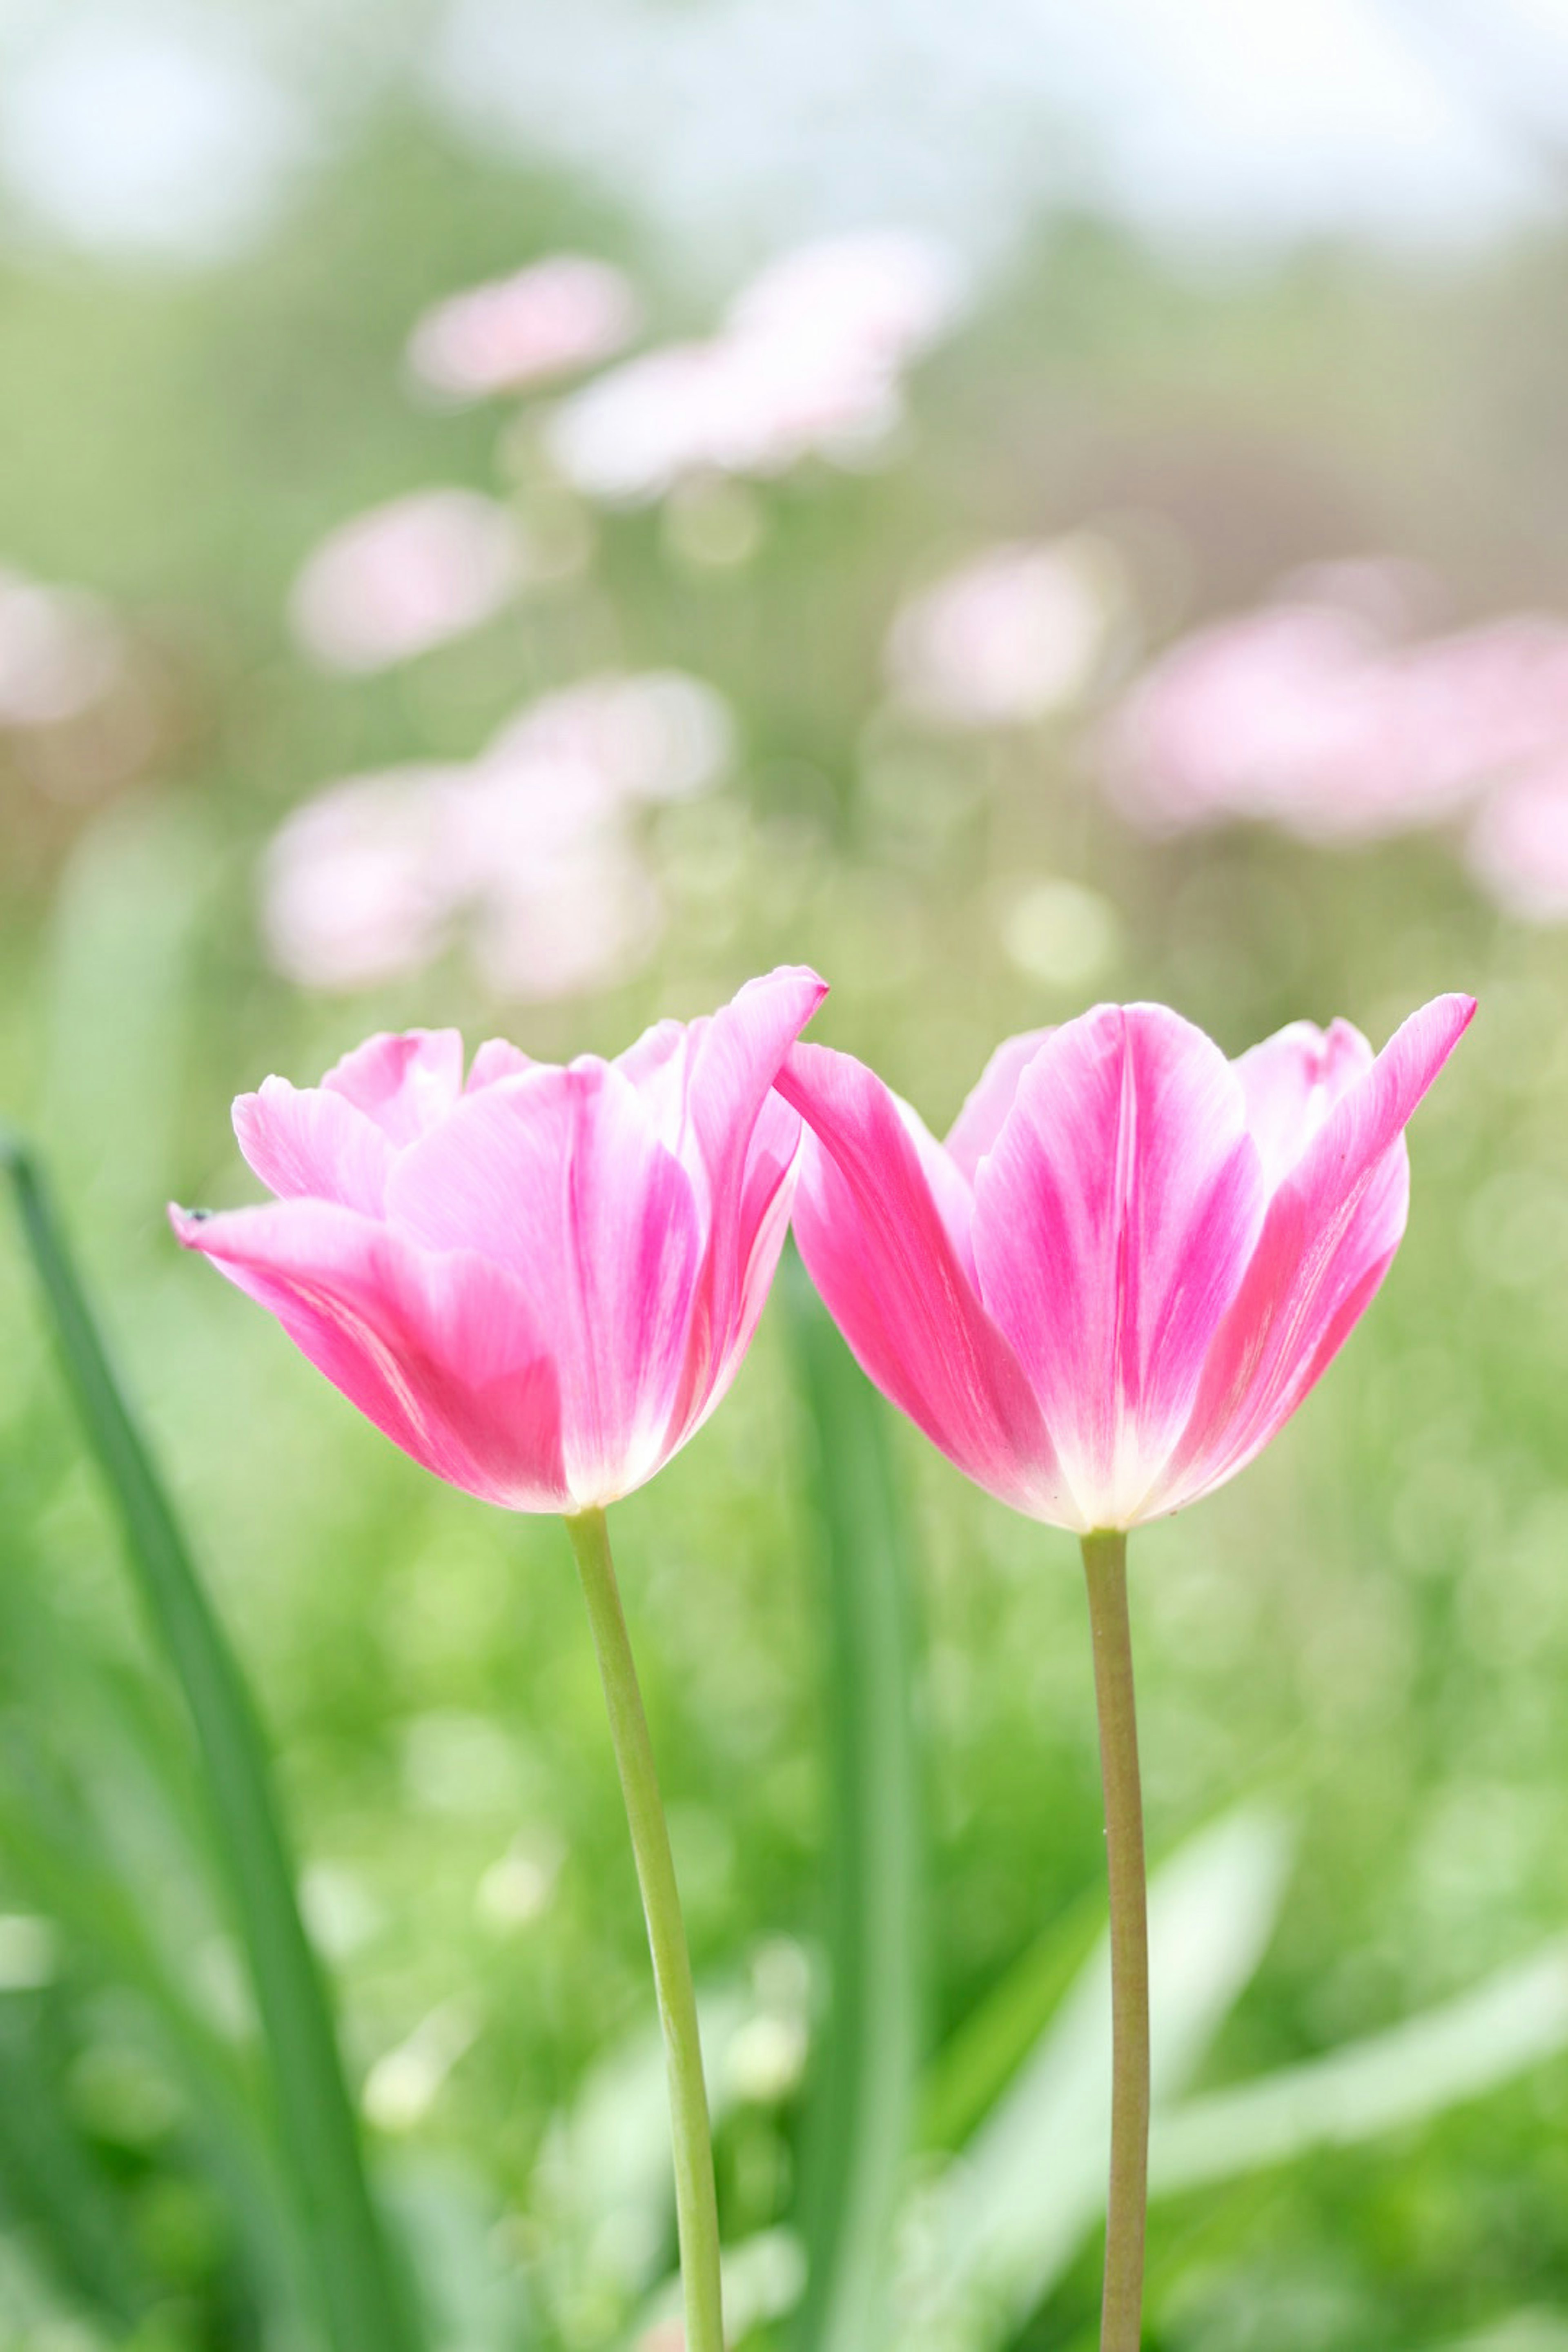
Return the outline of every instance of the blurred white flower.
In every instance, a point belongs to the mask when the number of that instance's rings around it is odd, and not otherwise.
[[[542,866],[500,876],[478,909],[472,945],[475,961],[485,981],[498,995],[525,1001],[548,1001],[605,987],[630,976],[647,961],[662,930],[663,908],[657,887],[631,841],[613,835],[584,843]]]
[[[895,617],[886,647],[886,668],[895,695],[907,708],[940,723],[975,728],[1031,722],[1078,702],[1094,679],[1115,617],[1114,565],[1110,551],[1082,537],[1053,542],[1002,544],[987,550],[905,603]]]
[[[0,727],[30,728],[49,726],[79,716],[103,698],[118,678],[123,656],[119,635],[103,606],[84,592],[42,586],[10,570],[0,569]]]
[[[906,363],[940,337],[961,307],[963,287],[955,258],[950,249],[916,232],[892,229],[864,231],[817,239],[787,252],[764,268],[731,304],[727,321],[731,333],[764,340],[800,340],[841,351],[858,350],[897,366]]]
[[[526,551],[518,525],[507,509],[479,493],[457,488],[415,492],[365,512],[332,531],[308,560],[291,590],[290,618],[300,645],[326,667],[353,672],[370,672],[419,654],[483,624],[509,603],[527,575]]]
[[[542,383],[605,359],[625,346],[639,324],[640,306],[625,275],[603,261],[562,254],[535,262],[512,275],[454,295],[427,310],[413,329],[407,353],[409,367],[419,382],[450,399],[471,400]]]
[[[1167,833],[1247,817],[1272,821],[1310,840],[1364,840],[1447,821],[1493,782],[1568,741],[1568,626],[1551,618],[1520,615],[1428,640],[1397,640],[1398,604],[1378,604],[1366,590],[1365,567],[1323,574],[1318,601],[1288,601],[1196,633],[1163,656],[1131,693],[1107,737],[1108,786],[1126,814],[1152,831]]]
[[[1568,748],[1556,761],[1520,773],[1499,786],[1481,805],[1467,842],[1467,862],[1479,882],[1505,911],[1532,923],[1552,924],[1568,921]]]
[[[645,503],[702,474],[777,475],[813,453],[852,465],[887,442],[904,416],[900,370],[938,335],[956,310],[959,281],[943,248],[906,232],[876,232],[819,241],[779,258],[742,291],[717,337],[654,350],[612,372],[562,404],[549,429],[548,445],[564,477],[584,494],[614,503]]]
[[[476,1890],[475,1911],[481,1922],[499,1933],[511,1932],[531,1923],[549,1907],[565,1856],[565,1845],[552,1831],[542,1830],[519,1834],[502,1855],[485,1871]]]
[[[382,2054],[367,2071],[363,2092],[363,2111],[377,2128],[392,2134],[410,2131],[427,2116],[452,2069],[474,2043],[480,2030],[480,2020],[470,2003],[456,1997],[438,2005],[419,2021],[405,2041]]]
[[[711,433],[706,418],[715,403],[720,365],[712,344],[689,343],[668,346],[641,356],[607,373],[560,405],[545,436],[550,452],[565,478],[584,494],[614,503],[634,503],[658,498],[689,471],[700,470]]]
[[[455,897],[448,844],[468,772],[458,768],[412,767],[345,781],[325,790],[292,812],[274,838],[265,860],[262,893],[263,931],[272,962],[284,975],[307,986],[329,989],[366,987],[424,968],[442,951],[449,936]]]
[[[424,968],[461,935],[486,982],[500,994],[536,1002],[605,986],[637,970],[653,950],[662,926],[663,907],[631,821],[637,803],[681,799],[717,782],[730,757],[732,729],[722,699],[698,681],[675,672],[597,677],[539,700],[503,727],[479,759],[464,766],[412,768],[333,784],[291,814],[271,845],[263,873],[263,929],[274,964],[304,986],[357,989]]]
[[[580,764],[602,776],[612,793],[653,803],[692,797],[716,782],[733,756],[733,730],[727,705],[713,688],[679,671],[626,675],[607,673],[544,698],[521,713],[493,739],[485,757],[493,761],[542,759]]]

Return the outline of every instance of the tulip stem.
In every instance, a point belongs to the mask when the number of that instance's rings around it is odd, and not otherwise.
[[[1149,1978],[1145,1862],[1126,1570],[1126,1537],[1121,1532],[1096,1532],[1083,1538],[1099,1721],[1109,1876],[1112,2005],[1112,2090],[1110,2172],[1100,2352],[1139,2352],[1144,2257],[1150,2088]]]
[[[595,1507],[565,1519],[588,1609],[642,1896],[666,2049],[674,2158],[677,2218],[685,2308],[687,2352],[723,2352],[718,2220],[709,2115],[690,1964],[668,1831],[643,1704],[612,1560],[605,1512]]]

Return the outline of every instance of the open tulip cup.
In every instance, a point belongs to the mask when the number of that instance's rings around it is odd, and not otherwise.
[[[1088,1580],[1108,1836],[1113,1997],[1112,2131],[1102,2333],[1103,2352],[1136,2352],[1141,2321],[1149,2093],[1146,1901],[1125,1561],[1127,1531],[1221,1486],[1265,1446],[1322,1373],[1376,1291],[1403,1235],[1409,1195],[1405,1127],[1474,1013],[1469,998],[1443,996],[1410,1017],[1378,1056],[1352,1027],[1295,1024],[1232,1063],[1201,1033],[1162,1006],[1106,1007],[1000,1046],[942,1146],[864,1065],[797,1038],[826,992],[810,971],[780,969],[705,1021],[658,1024],[616,1060],[542,1066],[501,1041],[481,1045],[467,1073],[455,1031],[373,1037],[307,1090],[274,1077],[234,1105],[240,1149],[275,1201],[210,1216],[171,1211],[177,1236],[274,1314],[299,1349],[388,1436],[435,1475],[492,1504],[564,1517],[587,1602],[642,1894],[668,2065],[687,2352],[723,2352],[719,2245],[709,2121],[688,1948],[653,1758],[608,1545],[605,1507],[646,1482],[697,1430],[729,1389],[757,1324],[792,1213],[807,1268],[865,1372],[973,1481],[1026,1515],[1080,1535]]]
[[[785,1235],[801,1156],[801,1119],[773,1088],[781,1058],[826,992],[813,972],[785,969],[752,982],[711,1019],[656,1024],[614,1063],[585,1055],[564,1068],[535,1063],[503,1041],[480,1045],[465,1079],[462,1039],[452,1031],[373,1037],[307,1090],[273,1076],[233,1109],[240,1149],[275,1202],[205,1217],[172,1211],[176,1234],[275,1316],[301,1351],[391,1439],[435,1475],[495,1505],[563,1517],[586,1599],[642,1895],[667,2053],[688,2352],[723,2352],[719,2238],[709,2118],[689,1959],[653,1755],[609,1548],[605,1507],[640,1486],[692,1436],[729,1389],[754,1331]]]
[[[1405,1127],[1473,1015],[1473,1000],[1449,994],[1414,1013],[1378,1055],[1352,1025],[1294,1024],[1230,1063],[1204,1034],[1161,1005],[1102,1006],[1059,1028],[1018,1036],[999,1046],[942,1145],[871,1071],[847,1055],[806,1044],[790,1049],[777,1084],[810,1129],[794,1223],[805,1266],[868,1377],[973,1481],[1021,1512],[1079,1535],[1088,1582],[1107,1830],[1113,2016],[1111,2144],[1101,2335],[1102,2352],[1136,2352],[1141,2335],[1149,2112],[1148,1962],[1143,1839],[1125,1567],[1127,1532],[1222,1486],[1268,1444],[1328,1366],[1377,1290],[1405,1232],[1410,1184]]]

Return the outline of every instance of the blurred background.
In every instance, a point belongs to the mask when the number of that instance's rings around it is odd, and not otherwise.
[[[1236,1053],[1290,1018],[1348,1015],[1374,1040],[1438,989],[1478,993],[1479,1024],[1414,1127],[1412,1227],[1384,1295],[1320,1393],[1243,1481],[1132,1547],[1151,1855],[1167,1879],[1172,2128],[1156,2158],[1148,2340],[1173,2352],[1568,2346],[1568,23],[1559,0],[984,0],[961,10],[693,0],[281,6],[7,0],[0,23],[0,1108],[36,1137],[268,1722],[368,2134],[444,2352],[664,2345],[672,2240],[647,1955],[586,1630],[560,1529],[489,1512],[424,1477],[316,1379],[267,1318],[174,1248],[163,1204],[251,1199],[227,1105],[272,1070],[306,1083],[371,1029],[449,1024],[559,1059],[708,1009],[775,961],[810,961],[834,983],[815,1034],[861,1054],[943,1130],[997,1038],[1113,997],[1168,1000]],[[256,2024],[208,1856],[184,1723],[137,1612],[17,1249],[0,1265],[0,2343],[37,2352],[310,2346],[252,2123]],[[1100,2030],[1071,1988],[1100,1925],[1103,1861],[1087,1631],[1075,1547],[979,1496],[903,1426],[887,1428],[906,1513],[925,1892],[918,1935],[920,2100],[894,2258],[895,2342],[1034,2352],[1095,2341]],[[732,2315],[747,2346],[795,2344],[847,1683],[835,1672],[800,1366],[777,1301],[731,1402],[619,1517],[618,1546],[709,2020]]]

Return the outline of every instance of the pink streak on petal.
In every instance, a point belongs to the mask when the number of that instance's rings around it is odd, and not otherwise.
[[[378,1034],[348,1054],[323,1076],[322,1087],[347,1097],[380,1128],[395,1149],[409,1145],[441,1119],[459,1099],[463,1089],[463,1045],[457,1030],[415,1031],[400,1034]]]
[[[184,1245],[206,1255],[235,1285],[273,1313],[305,1356],[386,1435],[433,1474],[488,1501],[523,1510],[562,1510],[573,1507],[563,1468],[559,1399],[555,1371],[525,1293],[513,1276],[467,1249],[430,1256],[379,1223],[334,1203],[296,1200],[201,1219],[171,1209],[174,1228]]]
[[[1103,1007],[1064,1026],[1041,1047],[1021,1079],[1012,1110],[977,1178],[974,1244],[982,1297],[1027,1373],[1086,1528],[1127,1525],[1187,1421],[1215,1328],[1242,1280],[1263,1218],[1264,1191],[1258,1160],[1246,1131],[1243,1087],[1222,1055],[1205,1034],[1161,1006]]]
[[[382,1129],[341,1093],[322,1088],[299,1090],[279,1076],[268,1076],[258,1092],[237,1097],[232,1118],[242,1152],[256,1175],[279,1198],[304,1197],[340,1203],[371,1216],[380,1216],[393,1150]]]
[[[713,1204],[710,1249],[712,1293],[719,1328],[728,1330],[735,1310],[741,1276],[754,1238],[742,1221],[744,1173],[757,1123],[786,1053],[827,993],[826,983],[806,968],[783,968],[749,984],[707,1023],[693,1024],[685,1102],[688,1129]]]
[[[619,1066],[634,1075],[641,1100],[688,1173],[704,1233],[704,1258],[693,1297],[691,1343],[676,1420],[691,1427],[711,1408],[716,1384],[729,1384],[760,1307],[759,1268],[775,1264],[784,1228],[775,1213],[781,1186],[793,1188],[799,1139],[799,1117],[772,1092],[782,1057],[826,994],[826,984],[808,968],[783,967],[745,985],[729,1005],[681,1033],[664,1024],[637,1042]],[[770,1265],[767,1247],[776,1223],[777,1234]]]
[[[1273,1197],[1247,1276],[1215,1339],[1189,1423],[1148,1513],[1173,1509],[1234,1476],[1275,1435],[1326,1369],[1374,1294],[1403,1235],[1408,1202],[1408,1162],[1404,1129],[1473,1017],[1475,1002],[1465,995],[1439,997],[1408,1018],[1366,1072],[1351,1085]]]
[[[694,1307],[687,1380],[672,1426],[680,1444],[706,1421],[731,1387],[752,1339],[773,1278],[789,1226],[802,1161],[802,1129],[799,1115],[773,1090],[763,1104],[748,1160],[739,1222],[746,1254],[726,1325],[716,1330],[711,1320],[710,1256],[707,1286],[700,1283]]]
[[[388,1186],[387,1203],[391,1227],[428,1250],[471,1247],[516,1278],[551,1339],[560,1378],[566,1479],[579,1506],[605,1501],[641,1484],[668,1455],[667,1433],[681,1381],[701,1238],[689,1181],[657,1138],[634,1089],[617,1070],[588,1059],[563,1070],[542,1067],[470,1095],[437,1128],[401,1157]]]
[[[465,1091],[471,1094],[508,1077],[520,1076],[540,1066],[513,1044],[504,1039],[491,1039],[481,1044],[475,1052]]]
[[[1233,1065],[1246,1092],[1247,1128],[1262,1161],[1267,1186],[1271,1192],[1297,1161],[1345,1090],[1373,1065],[1373,1048],[1360,1031],[1344,1020],[1335,1020],[1326,1033],[1306,1021],[1292,1024],[1243,1054]]]
[[[946,1150],[951,1160],[973,1185],[980,1160],[992,1149],[1013,1105],[1021,1076],[1047,1039],[1056,1033],[1048,1026],[1011,1037],[997,1046],[965,1101],[946,1139]]]
[[[1055,1517],[1063,1504],[1056,1454],[1019,1363],[964,1275],[896,1100],[876,1075],[850,1056],[821,1047],[796,1045],[781,1068],[777,1088],[808,1123],[804,1168],[795,1212],[795,1230],[807,1269],[863,1370],[961,1469],[999,1497],[1037,1516]]]

